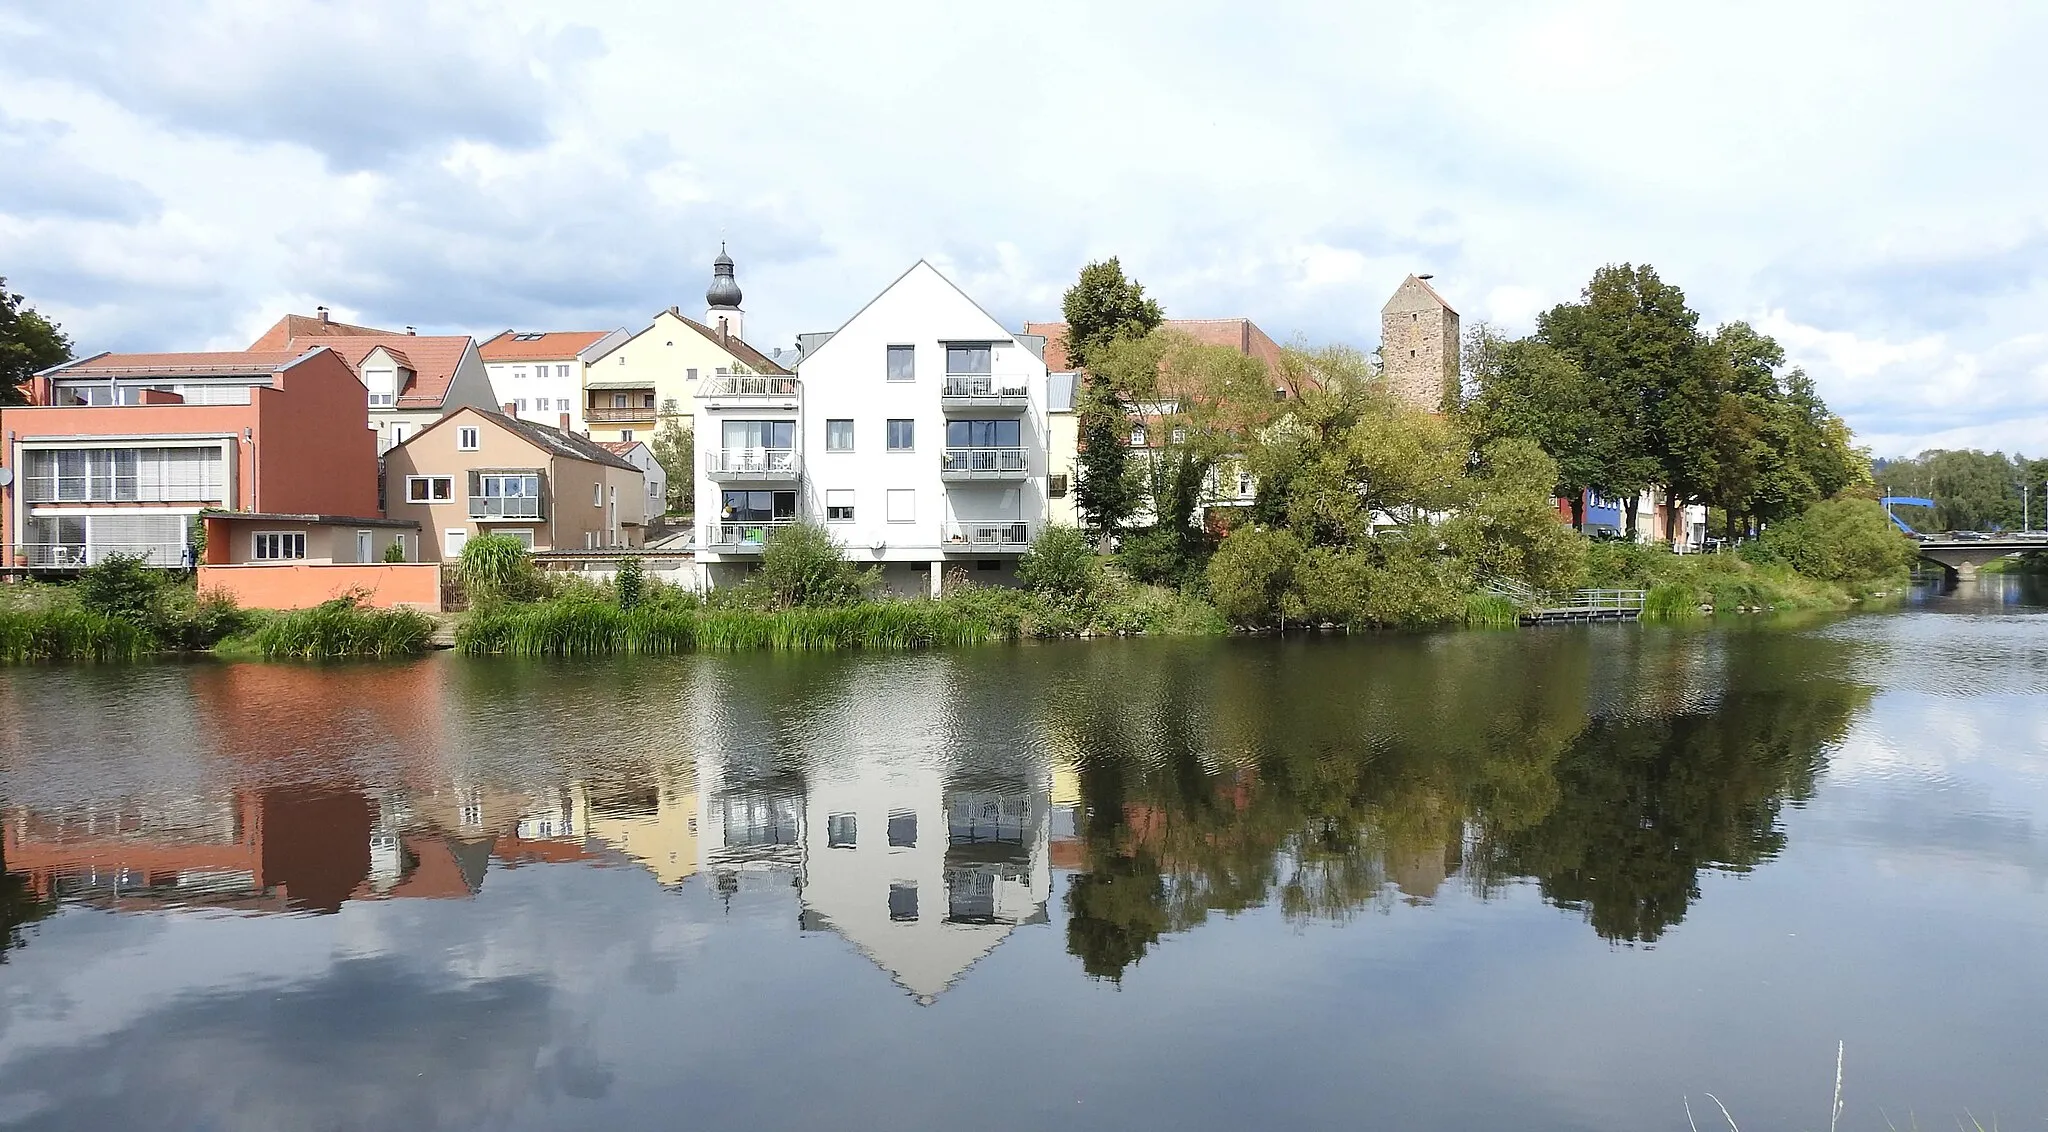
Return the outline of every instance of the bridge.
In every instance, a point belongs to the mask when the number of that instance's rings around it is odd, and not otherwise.
[[[2012,554],[2048,550],[2048,533],[2000,533],[1954,532],[1944,535],[1923,535],[1899,518],[1893,510],[1895,506],[1934,507],[1934,501],[1923,497],[1886,497],[1880,500],[1892,522],[1919,544],[1921,557],[1942,567],[1949,581],[1972,579],[1981,565]]]

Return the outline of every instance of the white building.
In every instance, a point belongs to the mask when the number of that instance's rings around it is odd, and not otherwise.
[[[667,508],[667,496],[668,474],[647,443],[639,440],[625,441],[595,441],[598,445],[641,469],[646,485],[645,514],[651,521],[665,515]]]
[[[587,433],[584,391],[585,376],[590,362],[627,338],[627,332],[621,328],[608,331],[519,332],[508,329],[481,344],[479,351],[499,410],[510,405],[510,415],[572,432]]]
[[[1043,526],[1047,509],[1048,447],[1047,382],[1043,337],[1011,333],[927,262],[918,262],[832,334],[808,335],[795,380],[705,382],[697,389],[699,553],[713,585],[730,584],[758,562],[763,538],[778,526],[802,519],[825,525],[856,562],[881,564],[885,586],[897,593],[938,592],[947,573],[958,569],[975,582],[1011,581],[1016,557]]]

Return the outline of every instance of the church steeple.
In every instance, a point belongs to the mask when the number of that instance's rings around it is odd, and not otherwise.
[[[734,265],[722,241],[720,252],[713,262],[714,276],[706,292],[707,312],[706,325],[736,337],[742,335],[742,292],[734,276]]]

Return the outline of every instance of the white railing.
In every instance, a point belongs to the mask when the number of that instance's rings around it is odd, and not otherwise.
[[[1027,474],[1029,468],[1028,451],[1021,447],[1009,448],[946,448],[941,455],[941,475],[980,476],[994,477],[1003,476],[1019,477]]]
[[[701,380],[695,395],[700,398],[759,398],[793,396],[799,390],[799,378],[792,375],[723,375]]]
[[[960,521],[947,524],[942,528],[942,541],[948,548],[1024,550],[1028,548],[1032,540],[1031,523],[1019,520],[990,520],[986,521]]]
[[[1029,395],[1028,382],[1022,378],[987,375],[948,375],[943,380],[941,396],[945,399],[998,400],[1027,400]]]
[[[778,519],[765,521],[716,523],[705,526],[705,549],[715,550],[720,547],[736,547],[757,551],[775,530],[793,523],[793,519]]]
[[[794,449],[749,448],[745,449],[716,449],[705,452],[704,466],[707,475],[714,477],[724,476],[775,477],[794,477],[801,470],[801,454]]]
[[[472,495],[469,499],[469,516],[476,519],[538,519],[542,517],[541,498],[529,496]]]
[[[97,564],[117,554],[143,558],[148,565],[167,568],[189,567],[193,563],[187,546],[181,543],[118,543],[88,542],[18,543],[6,549],[4,558],[0,558],[0,565],[55,570],[77,569]]]

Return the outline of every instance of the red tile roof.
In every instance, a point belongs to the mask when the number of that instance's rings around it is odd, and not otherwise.
[[[396,332],[330,321],[321,317],[287,314],[267,330],[248,348],[253,351],[284,349],[293,338],[324,337],[340,337],[362,335],[394,335]]]
[[[641,446],[645,443],[636,439],[632,441],[593,441],[599,446],[613,453],[623,457],[633,449]]]
[[[1280,380],[1284,376],[1281,364],[1282,350],[1266,333],[1245,317],[1226,319],[1184,320],[1169,319],[1162,324],[1163,328],[1185,334],[1206,345],[1226,346],[1263,362],[1271,375]],[[1044,358],[1049,372],[1063,372],[1072,369],[1063,343],[1068,329],[1064,322],[1025,323],[1023,333],[1044,335],[1047,340]]]
[[[534,338],[521,339],[514,330],[506,330],[481,344],[479,348],[484,362],[526,360],[553,360],[573,358],[612,331],[571,331],[545,332]]]
[[[64,377],[88,375],[145,375],[149,374],[230,375],[274,372],[307,352],[311,347],[299,350],[227,351],[178,353],[103,354],[65,367],[51,376]]]
[[[773,361],[739,337],[729,334],[722,338],[713,328],[675,312],[677,318],[706,338],[719,346],[760,375],[787,375],[792,372]]]
[[[400,392],[397,403],[398,408],[435,408],[443,405],[454,374],[472,340],[467,336],[427,336],[400,334],[367,334],[344,337],[293,338],[289,343],[290,348],[299,351],[325,346],[339,354],[360,377],[362,361],[380,345],[413,370],[414,378]]]

